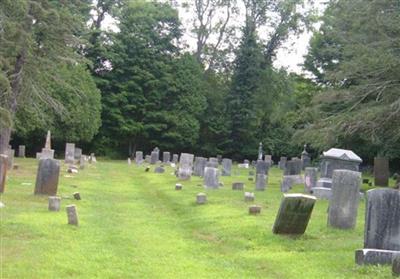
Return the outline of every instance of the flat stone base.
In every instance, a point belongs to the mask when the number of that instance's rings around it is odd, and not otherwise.
[[[373,249],[360,249],[355,251],[355,258],[356,264],[360,265],[369,264],[373,265],[382,264],[392,264],[393,259],[397,256],[400,256],[400,251],[389,250]]]

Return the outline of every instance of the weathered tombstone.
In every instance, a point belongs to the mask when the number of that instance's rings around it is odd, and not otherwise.
[[[279,165],[278,163],[280,169],[283,170],[286,168],[287,157],[280,157]]]
[[[154,171],[156,173],[164,173],[165,171],[165,169],[163,167],[159,166],[155,168]]]
[[[80,161],[80,159],[82,155],[82,149],[80,148],[75,147],[74,154],[74,159],[78,161]]]
[[[301,194],[284,194],[273,228],[273,233],[278,234],[292,234],[297,235],[304,234],[311,216],[312,210],[313,210],[316,199],[315,197]]]
[[[193,175],[202,177],[203,175],[204,177],[204,171],[207,161],[207,159],[203,157],[195,157],[194,166]]]
[[[85,155],[82,155],[79,162],[80,168],[80,169],[84,169],[86,164],[86,160],[87,160]]]
[[[91,153],[90,157],[89,158],[89,163],[96,163],[97,161],[95,154],[96,153]]]
[[[7,169],[10,170],[13,168],[14,160],[15,151],[12,149],[10,148],[6,150],[6,154],[4,155],[7,155]]]
[[[317,187],[322,187],[331,188],[332,184],[332,179],[333,171],[339,169],[343,169],[355,171],[359,171],[359,166],[361,162],[362,164],[362,159],[352,151],[348,150],[332,148],[326,152],[323,152],[323,155],[321,157],[321,162],[320,166],[321,176],[317,183]]]
[[[273,164],[272,155],[265,155],[264,158],[264,160],[268,163],[270,167],[274,165]]]
[[[392,272],[393,276],[395,276],[399,277],[400,275],[400,255],[395,257],[394,258],[392,262]]]
[[[72,164],[74,163],[75,149],[75,144],[73,143],[66,143],[65,154],[65,163],[68,164]]]
[[[180,157],[179,167],[178,172],[178,178],[182,180],[187,180],[191,178],[192,173],[194,156],[193,154],[183,153],[182,153]]]
[[[68,205],[66,208],[67,216],[69,225],[73,225],[78,226],[78,216],[77,212],[76,205]]]
[[[217,168],[207,167],[206,166],[204,173],[204,186],[207,188],[215,188],[213,189],[219,188],[219,172]]]
[[[267,184],[268,176],[264,174],[256,174],[256,181],[255,190],[258,191],[264,191],[266,188]]]
[[[214,160],[210,161],[211,157],[207,163],[206,161],[206,167],[218,168],[219,165],[218,162],[217,162]]]
[[[232,183],[232,190],[244,190],[244,183],[240,182],[236,182]]]
[[[284,171],[284,175],[300,175],[301,173],[302,167],[302,163],[300,159],[296,158],[292,158],[292,160],[286,162],[286,167]]]
[[[222,162],[222,155],[217,155],[217,159],[219,164],[223,163]]]
[[[25,145],[19,145],[18,150],[18,157],[23,158],[25,158],[25,151],[26,149]]]
[[[58,211],[60,210],[61,198],[56,196],[49,196],[48,201],[48,210],[51,211]]]
[[[362,173],[348,170],[336,170],[333,172],[332,185],[332,194],[329,205],[328,218],[328,224],[333,227],[341,229],[351,229],[355,227],[359,202],[359,192],[361,181],[361,174]]]
[[[269,168],[270,166],[268,162],[262,160],[258,160],[256,164],[256,174],[264,174],[264,175],[268,174]]]
[[[388,158],[375,157],[374,160],[374,172],[375,186],[379,186],[386,187],[389,185],[389,178],[390,174],[389,167],[389,162]]]
[[[8,159],[7,156],[8,155],[0,154],[0,193],[4,193],[6,180]]]
[[[244,197],[244,199],[246,202],[250,201],[254,201],[255,198],[254,193],[250,192],[245,192]]]
[[[172,161],[172,163],[177,164],[179,160],[179,155],[177,154],[173,154]]]
[[[250,163],[250,161],[246,159],[242,162],[245,164],[249,165]]]
[[[182,184],[176,184],[175,186],[175,190],[182,190],[183,186]]]
[[[145,158],[145,162],[149,164],[150,164],[151,160],[151,156],[150,155],[146,155]]]
[[[40,158],[38,159],[54,159],[54,150],[52,149],[45,149],[44,147],[40,153]]]
[[[312,189],[316,187],[317,181],[318,169],[316,168],[311,167],[307,167],[305,168],[304,181],[304,191],[307,193],[311,193]]]
[[[249,214],[252,215],[257,215],[261,213],[261,206],[257,205],[253,205],[249,206]]]
[[[310,166],[311,164],[311,158],[309,154],[306,149],[307,149],[307,145],[304,145],[304,149],[301,155],[302,169],[304,170],[305,168]]]
[[[156,151],[152,151],[151,153],[150,164],[156,164],[158,161],[159,157],[159,153]]]
[[[205,204],[207,200],[207,197],[205,193],[198,193],[196,197],[196,203],[199,204]]]
[[[170,152],[163,152],[163,163],[169,163],[171,159],[171,157]]]
[[[74,192],[73,195],[74,199],[77,200],[81,200],[81,197],[79,192]]]
[[[57,194],[58,183],[60,170],[60,164],[58,160],[50,159],[40,159],[36,179],[36,183],[35,187],[34,194],[45,194],[53,196]]]
[[[210,157],[209,160],[209,162],[216,163],[218,167],[219,163],[218,158],[212,157]]]
[[[143,152],[141,151],[136,151],[135,156],[135,163],[138,165],[142,164],[143,160]]]
[[[222,158],[222,176],[231,176],[232,162],[232,161],[233,160],[229,159],[224,158],[223,160]]]
[[[357,264],[391,264],[395,256],[400,256],[400,191],[392,189],[375,189],[367,191],[366,213],[365,217],[364,240],[364,249],[357,250],[355,255]]]

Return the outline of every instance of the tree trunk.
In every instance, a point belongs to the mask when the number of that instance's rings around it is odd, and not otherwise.
[[[10,127],[6,127],[0,130],[0,154],[5,154],[6,150],[8,149],[11,133],[11,129]]]

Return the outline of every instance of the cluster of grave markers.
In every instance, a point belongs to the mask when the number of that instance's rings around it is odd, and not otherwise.
[[[305,149],[299,158],[293,158],[289,160],[285,157],[281,157],[278,166],[284,171],[281,186],[283,197],[272,231],[276,234],[288,234],[299,235],[304,234],[310,219],[315,203],[319,199],[329,199],[329,207],[327,217],[328,226],[339,229],[353,229],[356,224],[359,202],[364,196],[360,191],[362,180],[359,166],[362,161],[353,151],[338,149],[332,149],[322,154],[320,168],[311,167],[311,159]],[[356,251],[355,256],[357,264],[388,264],[393,262],[393,269],[400,269],[400,260],[396,260],[397,255],[400,259],[400,191],[392,189],[374,189],[366,192],[366,207],[364,248]],[[203,177],[203,184],[206,189],[218,189],[221,184],[219,176],[230,176],[232,172],[232,159],[195,157],[193,154],[181,153],[178,169],[175,173],[179,180],[188,180],[192,175]],[[255,168],[255,173],[251,170],[248,175],[255,176],[255,191],[264,191],[268,184],[268,173],[273,164],[271,156],[266,155],[264,160],[258,160],[251,163],[247,160],[238,167],[247,168],[251,165]],[[387,186],[389,174],[387,160],[380,158],[375,160],[375,180],[382,181],[376,185]],[[304,184],[304,190],[306,194],[287,194],[295,184]],[[197,193],[196,198],[196,204],[207,204],[207,193]],[[249,214],[255,215],[261,213],[261,207],[257,205],[249,205]],[[253,202],[255,198],[254,192],[244,192],[244,200]],[[244,182],[234,182],[231,190],[244,190]],[[163,164],[170,162],[164,159],[169,156],[169,152],[163,152]],[[156,151],[151,152],[154,159],[150,160],[150,164],[157,161]],[[183,185],[179,183],[175,185],[175,190],[183,190]],[[136,159],[137,162],[142,162],[142,152],[138,152],[140,160]]]
[[[48,207],[49,211],[60,211],[61,198],[57,196],[58,185],[61,165],[59,160],[54,159],[54,151],[51,147],[51,134],[49,130],[46,137],[45,147],[42,150],[42,152],[36,154],[36,158],[39,160],[34,191],[34,195],[45,195],[49,196],[48,203]],[[65,152],[65,165],[66,163],[68,173],[78,173],[77,163],[80,169],[84,169],[87,162],[92,163],[96,162],[96,158],[93,152],[90,156],[82,155],[82,149],[75,147],[75,144],[67,142]],[[12,168],[14,155],[14,150],[10,149],[13,152],[7,152],[8,155],[0,154],[0,193],[5,192],[5,187],[7,171]],[[74,204],[66,206],[68,220],[68,224],[78,225],[78,218],[76,206]],[[18,152],[18,157],[25,158],[25,146],[20,144]],[[76,201],[81,199],[79,192],[74,192],[73,196]]]

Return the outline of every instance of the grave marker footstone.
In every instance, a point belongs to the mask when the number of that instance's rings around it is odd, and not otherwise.
[[[44,194],[53,196],[57,194],[58,183],[60,170],[60,164],[58,160],[50,159],[40,159],[38,168],[37,172],[35,189],[33,194]]]
[[[244,183],[240,182],[236,182],[232,183],[232,190],[244,190]]]
[[[261,213],[261,206],[257,205],[253,205],[249,206],[249,214],[252,215],[257,215]]]
[[[183,186],[182,184],[176,184],[175,186],[175,190],[182,190]]]
[[[222,176],[231,176],[232,162],[232,160],[230,159],[225,159],[227,158],[223,159],[222,160]]]
[[[207,197],[205,193],[198,193],[196,197],[196,203],[199,204],[205,204],[207,200]]]
[[[273,228],[273,233],[278,234],[290,234],[297,235],[304,234],[311,216],[312,210],[313,210],[316,199],[315,197],[301,194],[284,194]]]
[[[375,186],[379,186],[386,187],[389,185],[389,178],[390,174],[389,167],[389,161],[387,158],[375,157],[374,160],[374,172]]]
[[[154,171],[156,173],[164,173],[165,171],[165,169],[163,167],[159,166],[155,168]]]
[[[219,188],[219,172],[217,168],[207,167],[206,166],[204,173],[204,186],[207,188],[211,188],[215,189]]]
[[[254,201],[255,198],[254,193],[250,192],[245,192],[244,197],[244,199],[246,202],[250,201]]]
[[[347,170],[336,170],[333,172],[332,185],[332,194],[329,205],[328,218],[328,224],[333,227],[341,229],[353,229],[356,224],[357,214],[359,202],[359,192],[361,181],[361,173]]]
[[[58,211],[60,210],[61,198],[56,196],[49,196],[48,201],[48,210],[51,211]]]
[[[69,225],[73,225],[78,226],[78,217],[76,205],[68,205],[66,208],[67,216]]]
[[[6,179],[7,172],[7,168],[8,160],[7,155],[1,154],[0,155],[0,193],[4,193],[5,189]]]
[[[366,213],[365,217],[364,240],[364,249],[356,250],[356,264],[391,264],[393,259],[398,255],[400,255],[400,191],[392,189],[375,189],[367,191]]]

